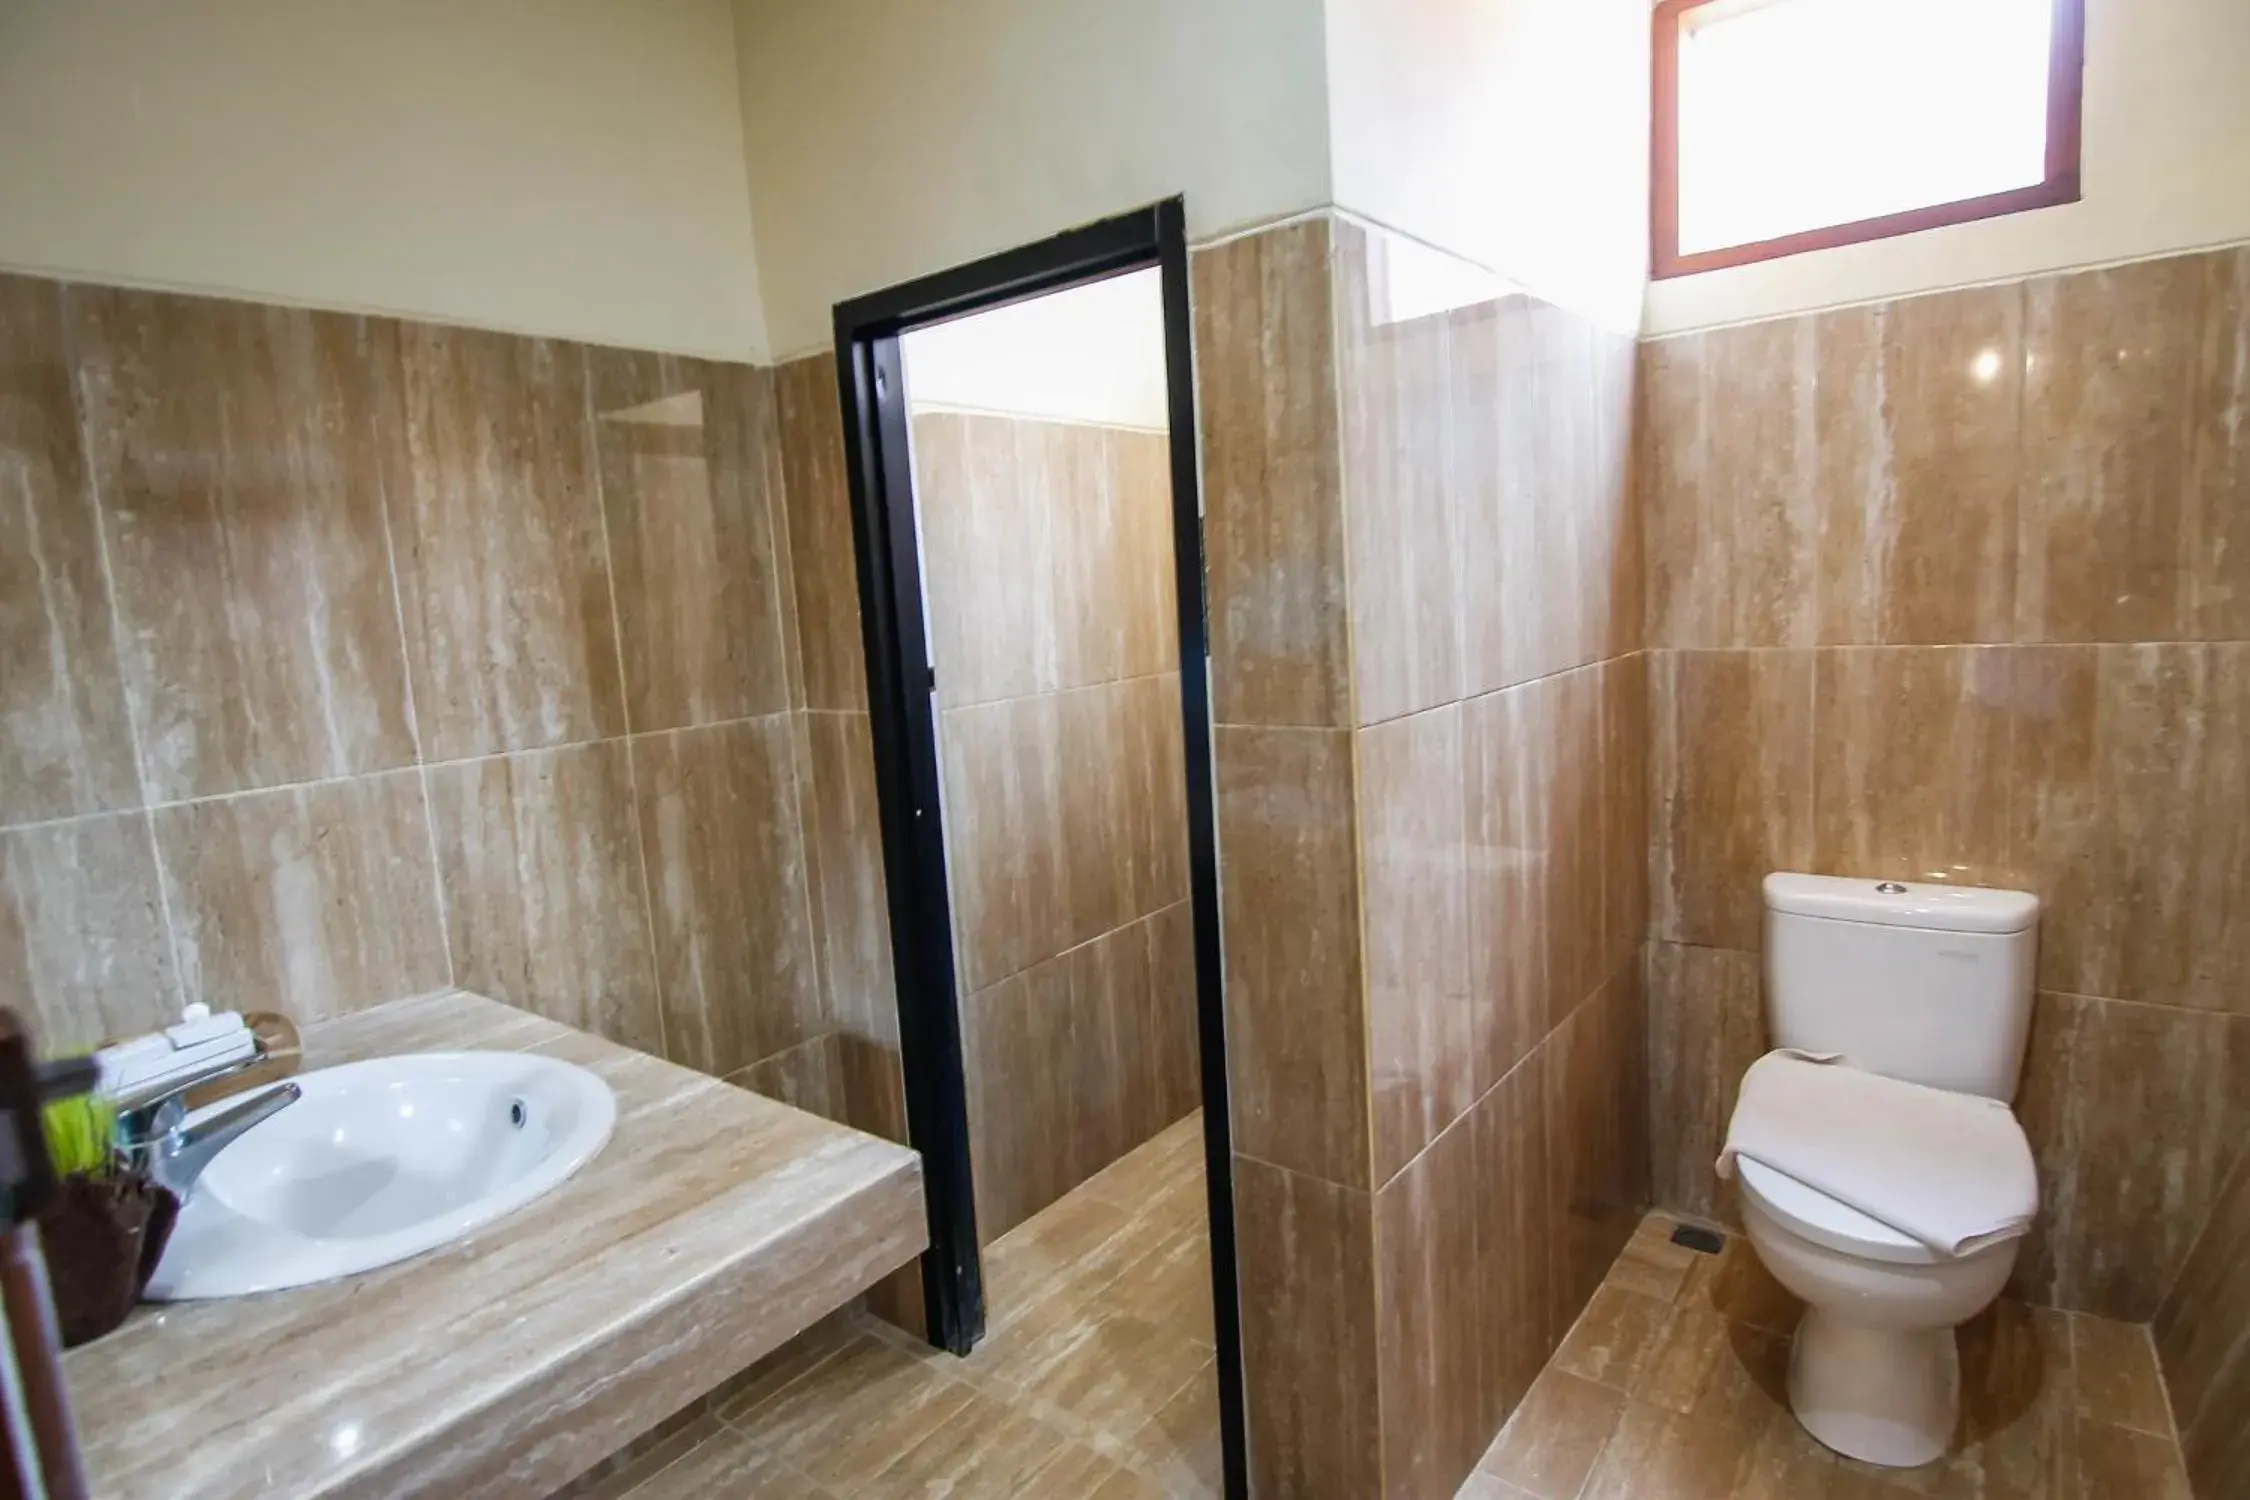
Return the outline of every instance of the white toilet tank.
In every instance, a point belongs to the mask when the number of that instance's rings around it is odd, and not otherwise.
[[[1766,1004],[1773,1046],[1842,1055],[1854,1067],[1907,1081],[2011,1101],[2017,1088],[2033,1002],[2039,900],[2035,895],[2015,891],[1774,873],[1764,879]]]

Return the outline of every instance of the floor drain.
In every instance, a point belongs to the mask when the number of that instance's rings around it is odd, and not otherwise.
[[[1719,1231],[1684,1224],[1676,1226],[1671,1236],[1671,1242],[1701,1253],[1714,1255],[1721,1254],[1725,1245],[1725,1237]]]

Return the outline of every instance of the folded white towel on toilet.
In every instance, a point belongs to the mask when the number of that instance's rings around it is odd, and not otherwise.
[[[1832,1059],[1781,1048],[1762,1057],[1745,1074],[1717,1169],[1722,1177],[1733,1176],[1733,1158],[1745,1155],[1949,1257],[1960,1257],[2027,1232],[2039,1208],[2037,1178],[2027,1139],[2009,1108],[2001,1101],[1914,1084],[1856,1069]]]

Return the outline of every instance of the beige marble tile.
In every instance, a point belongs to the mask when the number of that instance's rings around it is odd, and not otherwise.
[[[1754,952],[1762,929],[1762,879],[1768,871],[1804,869],[1813,854],[1815,763],[1820,752],[1814,717],[1815,660],[1811,653],[1678,651],[1653,654],[1650,685],[1651,938]]]
[[[1067,1163],[1068,1188],[1084,1181],[1171,1120],[1155,1120],[1148,1115],[1156,1101],[1149,1091],[1159,1059],[1142,1053],[1135,1045],[1152,1030],[1148,1022],[1154,999],[1147,933],[1134,923],[1072,950],[1062,958],[1068,987],[1066,1040],[1046,1064],[1064,1075],[1071,1105],[1064,1117],[1045,1126]]]
[[[82,453],[60,290],[56,283],[0,274],[0,340],[11,352],[0,377],[0,826],[136,806],[140,792],[112,624],[96,510]]]
[[[662,1054],[665,1041],[627,747],[622,740],[434,767],[429,773],[431,809],[456,979],[463,985],[638,1050]]]
[[[1603,802],[1607,788],[1603,766],[1604,696],[1601,668],[1586,666],[1547,680],[1540,687],[1552,695],[1550,783],[1544,791],[1549,803],[1547,827],[1553,895],[1549,902],[1550,1023],[1556,1023],[1610,977],[1611,967],[1604,949],[1606,816]]]
[[[1733,1217],[1731,1194],[1723,1192],[1714,1168],[1742,1073],[1767,1049],[1759,961],[1753,954],[1656,942],[1648,950],[1648,1078],[1653,1196],[1658,1204],[1704,1218]]]
[[[965,1416],[976,1394],[971,1387],[940,1372],[935,1353],[921,1358],[865,1333],[832,1358],[764,1404],[732,1420],[762,1448],[825,1486],[856,1494],[917,1443]]]
[[[1473,1086],[1479,1096],[1528,1054],[1569,1004],[1556,997],[1568,981],[1550,955],[1556,889],[1554,847],[1548,830],[1559,821],[1549,799],[1560,749],[1553,731],[1555,693],[1549,681],[1535,681],[1462,704],[1469,981],[1476,1044],[1472,1058]]]
[[[2250,251],[2240,247],[2202,258],[2205,284],[2188,492],[2181,545],[2184,572],[2181,633],[2191,639],[2232,640],[2250,639],[2250,539],[2244,535],[2250,506],[2250,386]]]
[[[1064,957],[1069,976],[1072,1032],[1065,1056],[1055,1060],[1069,1076],[1074,1103],[1069,1128],[1073,1179],[1083,1181],[1196,1106],[1194,990],[1176,988],[1179,954],[1169,951],[1188,937],[1185,906],[1116,930]]]
[[[2154,1334],[2170,1405],[2197,1482],[2225,1496],[2221,1477],[2249,1472],[2229,1458],[2240,1458],[2245,1439],[2240,1414],[2250,1400],[2250,1322],[2250,1151],[2239,1155],[2231,1183],[2222,1193],[2156,1317]]]
[[[409,771],[178,805],[155,811],[154,830],[176,941],[183,999],[220,1009],[280,1011],[301,1022],[329,1018],[448,985],[447,945],[431,863],[430,824],[420,774]]]
[[[1055,816],[1046,829],[1065,905],[1062,929],[1047,936],[1047,945],[1026,956],[1046,956],[1117,928],[1136,917],[1133,867],[1149,809],[1135,798],[1128,735],[1128,692],[1122,684],[1105,684],[1053,694],[1045,714],[1055,736],[1051,752],[1056,782]],[[967,771],[960,782],[978,797],[990,783]],[[981,842],[975,858],[990,859],[994,852],[989,842]],[[961,797],[949,797],[948,814],[961,806]]]
[[[63,1055],[172,1023],[181,1004],[148,820],[137,812],[0,833],[0,989],[31,1026],[41,1055]]]
[[[408,470],[388,497],[407,647],[424,756],[435,761],[542,748],[622,733],[627,728],[589,407],[584,349],[574,344],[418,324],[397,324]]]
[[[1583,615],[1581,660],[1596,660],[1642,650],[1646,647],[1647,519],[1633,475],[1639,361],[1637,340],[1605,329],[1563,308],[1550,314],[1586,340],[1587,374],[1578,386],[1591,410],[1578,424],[1581,482],[1586,499],[1578,512],[1578,559]]]
[[[1222,724],[1334,726],[1349,722],[1350,704],[1333,293],[1330,270],[1332,225],[1322,217],[1200,250],[1192,257],[1215,720]]]
[[[2036,279],[2025,286],[2028,372],[2024,390],[2024,483],[2017,638],[2036,641],[2175,639],[2181,635],[2188,489],[2200,345],[2204,263],[2195,256]]]
[[[1053,1463],[1035,1473],[1019,1493],[1020,1500],[1170,1500],[1165,1489],[1154,1480],[1114,1462],[1089,1448],[1071,1448],[1058,1455]]]
[[[1146,1101],[1148,1124],[1175,1120],[1202,1101],[1200,1014],[1193,911],[1186,902],[1158,911],[1142,924],[1149,951],[1150,996],[1142,1022],[1145,1028],[1131,1043],[1144,1081],[1134,1084],[1134,1098]]]
[[[1065,1444],[1058,1433],[1033,1418],[987,1396],[974,1393],[966,1408],[901,1454],[884,1471],[856,1492],[873,1500],[902,1500],[934,1494],[1015,1495],[1040,1471],[1054,1462]]]
[[[1592,996],[1543,1044],[1550,1215],[1553,1221],[1550,1267],[1551,1327],[1557,1338],[1578,1316],[1633,1233],[1648,1200],[1647,1095],[1641,1081],[1646,1066],[1639,975],[1623,975]]]
[[[1488,692],[1556,670],[1569,648],[1560,624],[1567,587],[1551,564],[1542,568],[1541,525],[1551,519],[1552,505],[1541,504],[1538,415],[1539,384],[1531,298],[1517,296],[1472,302],[1445,315],[1445,484],[1455,497],[1461,578],[1460,609],[1463,690],[1469,694]]]
[[[852,1124],[847,1105],[841,1042],[836,1032],[822,1033],[770,1055],[726,1076],[728,1081],[774,1100],[839,1123]]]
[[[1134,1436],[1132,1449],[1145,1469],[1157,1475],[1178,1494],[1215,1499],[1224,1493],[1223,1453],[1215,1362],[1209,1363]]]
[[[1363,730],[1357,738],[1371,1106],[1374,1128],[1374,1181],[1387,1182],[1473,1103],[1476,1016],[1470,989],[1469,889],[1465,845],[1463,710],[1454,704]]]
[[[1379,1494],[1380,1424],[1372,1203],[1367,1194],[1237,1156],[1234,1169],[1248,1431],[1254,1493]]]
[[[1824,315],[1813,320],[1816,351],[1817,490],[1819,506],[1818,638],[1822,644],[1944,644],[2013,640],[2020,410],[2024,369],[2023,287],[2011,284],[1902,299]]]
[[[812,712],[801,716],[800,803],[806,826],[804,838],[812,873],[812,906],[828,1012],[838,1023],[861,1037],[896,1040],[897,1022],[888,909],[869,720],[865,713]]]
[[[163,294],[73,287],[69,301],[91,475],[105,516],[123,659],[151,797],[177,800],[411,765],[417,749],[400,641],[383,497],[399,471],[393,325],[359,318]]]
[[[1671,1301],[1619,1288],[1605,1281],[1593,1294],[1553,1357],[1552,1368],[1626,1392],[1634,1392],[1660,1349],[1673,1318]]]
[[[2075,1429],[2077,1482],[2080,1494],[2096,1496],[2132,1496],[2139,1500],[2197,1500],[2178,1446],[2167,1438],[2094,1421],[2084,1421]],[[2222,1483],[2236,1483],[2232,1478],[2222,1477]],[[2226,1491],[2217,1491],[2220,1500],[2225,1500]]]
[[[1118,676],[1133,677],[1180,671],[1178,628],[1178,547],[1175,532],[1171,442],[1167,433],[1110,428],[1105,434],[1107,463],[1118,517],[1114,552],[1108,575],[1117,590],[1115,616],[1121,628]]]
[[[726,1075],[826,1030],[814,941],[790,725],[785,715],[634,738],[631,770],[647,877],[666,1054],[671,1060],[713,1075]]]
[[[875,1414],[928,1402],[932,1386],[965,1383],[972,1393],[940,1424],[900,1431],[892,1454],[856,1494],[940,1494],[1217,1500],[1220,1462],[1199,1120],[1181,1120],[985,1249],[989,1335],[966,1360],[949,1359],[853,1313],[837,1332],[824,1324],[768,1360],[718,1408],[762,1450],[834,1447],[851,1436],[831,1420],[838,1407]],[[838,1349],[857,1351],[854,1366],[837,1363]]]
[[[1471,692],[1494,690],[1639,647],[1643,628],[1640,509],[1627,476],[1633,421],[1634,353],[1632,341],[1605,333],[1577,314],[1523,296],[1474,302],[1447,315],[1447,484],[1458,497],[1464,687]]]
[[[778,1458],[761,1450],[746,1436],[721,1428],[680,1458],[625,1493],[632,1500],[702,1500],[721,1495],[754,1495],[769,1500],[833,1500],[833,1492],[817,1485]]]
[[[1123,518],[1107,429],[1083,423],[1031,423],[1019,443],[1029,505],[1046,516],[1049,553],[1042,562],[1052,604],[1052,624],[1043,643],[1032,637],[1018,637],[1001,648],[1020,652],[1052,642],[1054,685],[1063,689],[1116,680],[1124,675],[1124,644],[1130,600],[1147,596],[1144,589],[1126,590],[1127,569],[1154,560],[1127,556],[1122,550]],[[988,579],[1000,559],[991,557],[978,572]]]
[[[707,1441],[725,1441],[730,1435],[720,1422],[697,1402],[640,1436],[618,1452],[554,1492],[547,1500],[622,1500]]]
[[[806,706],[814,709],[865,712],[868,706],[850,501],[834,355],[824,353],[779,364],[774,372],[788,539]]]
[[[1478,1227],[1478,1340],[1484,1352],[1483,1386],[1494,1417],[1516,1409],[1554,1349],[1559,1331],[1552,1327],[1554,1261],[1563,1246],[1548,1169],[1545,1073],[1547,1054],[1544,1049],[1530,1053],[1474,1106],[1470,1117],[1475,1133]]]
[[[1678,1221],[1653,1213],[1644,1220],[1605,1277],[1605,1285],[1673,1301],[1701,1253],[1673,1242],[1670,1237]]]
[[[2042,993],[2038,1000],[2017,1109],[2040,1169],[2041,1217],[2019,1260],[2014,1284],[2019,1294],[2060,1307],[2135,1323],[2155,1317],[2250,1135],[2250,1018]]]
[[[2011,846],[2012,736],[2034,729],[2045,679],[2039,663],[2010,647],[1824,650],[1814,662],[1813,869],[1850,876],[2011,888],[2025,883]]]
[[[962,1008],[963,1058],[979,1237],[987,1244],[1054,1201],[1073,1186],[1070,1075],[1073,1041],[1070,972],[1065,959],[1050,958],[966,996]]]
[[[1176,671],[1127,680],[1117,685],[1117,720],[1124,747],[1119,762],[1125,790],[1125,908],[1135,919],[1186,899],[1189,893],[1185,739],[1180,675]]]
[[[2163,1378],[2148,1328],[2077,1313],[2069,1318],[2078,1413],[2085,1418],[2171,1438],[2172,1424]]]
[[[1479,1464],[1479,1470],[1539,1500],[1576,1500],[1624,1412],[1625,1398],[1612,1389],[1558,1370],[1543,1374]]]
[[[1819,522],[1817,398],[1819,352],[1812,318],[1790,318],[1656,341],[1643,346],[1640,366],[1643,391],[1639,459],[1647,529],[1648,644],[1660,647],[1760,647],[1813,645],[1816,637]]]
[[[1061,685],[1058,576],[1066,555],[1066,475],[1047,473],[1048,431],[1073,432],[1059,425],[977,414],[925,412],[914,415],[912,432],[917,512],[922,524],[928,625],[941,705],[955,707],[1055,690]],[[1107,507],[1098,469],[1088,466],[1086,494],[1067,499]]]
[[[1342,221],[1333,226],[1336,375],[1354,695],[1358,723],[1374,724],[1462,697],[1463,565],[1458,494],[1449,481],[1446,442],[1448,421],[1447,320],[1441,313],[1393,321],[1378,320],[1375,287],[1386,261],[1381,233]]]
[[[597,347],[587,354],[601,499],[615,594],[629,727],[642,733],[771,714],[790,706],[781,581],[788,560],[776,527],[782,492],[778,427],[770,370]]]
[[[1450,1497],[1473,1468],[1501,1418],[1486,1380],[1493,1374],[1482,1343],[1486,1325],[1479,1303],[1484,1286],[1479,1254],[1500,1252],[1481,1245],[1476,1123],[1464,1115],[1377,1193],[1375,1202],[1376,1298],[1382,1311],[1377,1354],[1383,1434],[1384,1492],[1391,1495]]]
[[[979,990],[1073,945],[1075,897],[1069,882],[1078,865],[1066,843],[1066,810],[1082,829],[1090,810],[1068,805],[1063,760],[1063,702],[1057,695],[1040,695],[942,711],[939,728],[945,780],[945,812],[958,961],[966,989]]]
[[[1217,824],[1227,870],[1222,894],[1230,1091],[1236,1151],[1349,1185],[1366,1185],[1371,1167],[1368,1038],[1361,984],[1361,918],[1350,738],[1345,732],[1223,727],[1216,734]]]
[[[1649,932],[1649,849],[1652,830],[1649,798],[1650,732],[1649,658],[1638,653],[1608,660],[1600,669],[1600,808],[1603,848],[1598,877],[1602,903],[1600,969],[1607,974],[1636,961]]]
[[[2042,984],[2058,990],[2250,1014],[2250,930],[2238,919],[2250,870],[2250,760],[2239,749],[2250,737],[2250,646],[2153,644],[2049,650],[2021,675],[2024,701],[2014,755],[2018,859],[2045,900],[2040,964]]]

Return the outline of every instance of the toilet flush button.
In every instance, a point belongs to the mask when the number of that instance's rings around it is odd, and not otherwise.
[[[1909,891],[1906,885],[1893,881],[1885,881],[1878,884],[1876,888],[1878,894],[1889,895],[1905,894]]]

